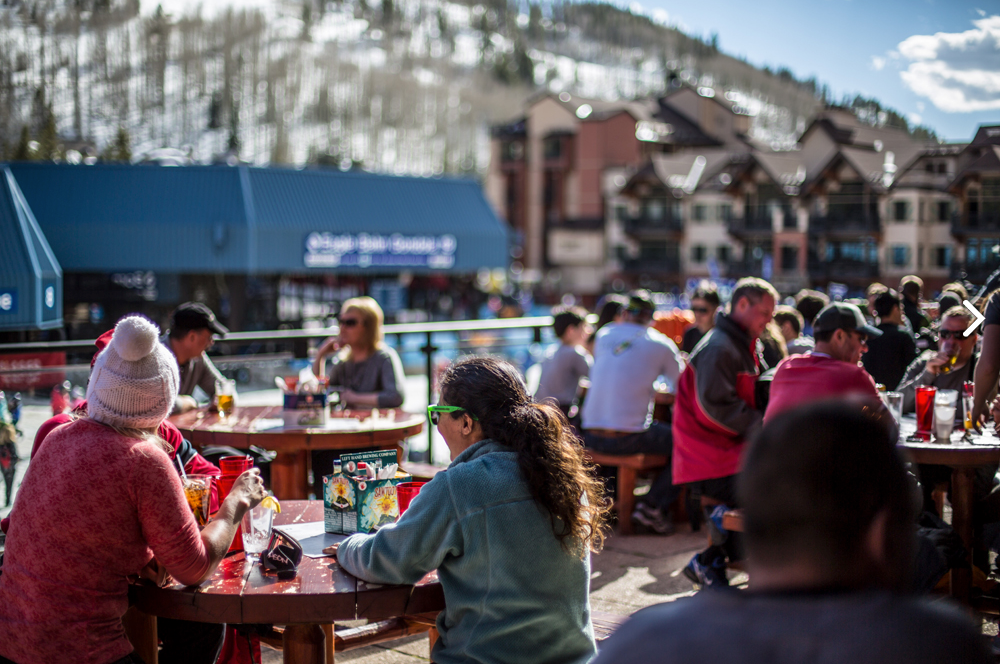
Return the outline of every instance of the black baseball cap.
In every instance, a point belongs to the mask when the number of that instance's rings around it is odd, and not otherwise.
[[[230,330],[219,322],[211,309],[199,302],[187,302],[178,306],[171,316],[171,329],[191,330],[208,329],[221,336],[225,336]]]
[[[836,302],[828,305],[819,312],[813,322],[814,333],[831,332],[838,329],[855,330],[873,338],[882,336],[882,331],[868,324],[858,307],[852,304],[840,302]]]

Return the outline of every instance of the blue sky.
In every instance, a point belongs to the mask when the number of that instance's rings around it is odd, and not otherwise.
[[[691,0],[639,0],[644,12],[695,35],[718,34],[720,49],[728,54],[743,57],[756,66],[788,67],[800,80],[812,76],[829,85],[835,99],[855,93],[879,99],[882,103],[935,130],[944,140],[969,141],[980,123],[1000,123],[1000,1],[934,0]]]

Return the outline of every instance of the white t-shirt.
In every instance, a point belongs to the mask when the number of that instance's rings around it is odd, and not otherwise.
[[[655,393],[654,382],[662,375],[672,385],[676,386],[680,374],[684,367],[684,362],[674,342],[656,330],[630,322],[610,323],[599,331],[595,342],[594,363],[590,373],[590,385],[581,412],[583,429],[609,429],[621,431],[643,431],[651,425]]]

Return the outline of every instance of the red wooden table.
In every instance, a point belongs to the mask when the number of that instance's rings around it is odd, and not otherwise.
[[[263,574],[260,564],[248,564],[240,552],[226,558],[211,578],[199,586],[188,587],[173,583],[161,589],[147,583],[130,586],[130,603],[144,613],[154,616],[211,623],[287,625],[283,635],[285,662],[327,662],[328,638],[334,622],[367,618],[370,622],[401,616],[440,611],[444,608],[444,597],[435,572],[430,574],[413,586],[389,586],[369,584],[345,572],[333,558],[302,558],[296,578],[285,581]],[[282,513],[275,515],[276,526],[323,521],[322,501],[282,501]],[[136,638],[155,639],[155,634],[147,633],[138,637],[131,635],[136,652],[150,652],[151,643],[137,643]]]
[[[238,407],[228,418],[221,418],[218,413],[200,409],[171,417],[170,421],[198,448],[216,445],[247,449],[252,445],[278,452],[271,464],[271,489],[279,499],[305,499],[309,496],[308,470],[310,450],[389,449],[396,447],[398,456],[402,459],[401,443],[405,439],[421,433],[427,416],[408,413],[398,409],[380,409],[377,418],[372,417],[373,409],[336,411],[330,418],[329,427],[295,428],[283,426],[276,421],[282,419],[282,408],[278,406]]]
[[[909,458],[916,463],[951,467],[951,489],[952,527],[962,539],[968,552],[973,552],[973,525],[974,479],[977,467],[989,465],[996,467],[1000,461],[1000,441],[991,433],[985,432],[981,433],[970,432],[968,438],[964,438],[965,432],[960,429],[954,431],[948,443],[942,443],[935,440],[915,442],[908,437],[916,431],[916,419],[906,415],[901,421],[899,447],[905,450]],[[951,578],[951,595],[962,601],[968,602],[971,583],[970,569],[954,569]]]

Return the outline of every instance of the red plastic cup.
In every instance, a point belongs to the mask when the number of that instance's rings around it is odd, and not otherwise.
[[[933,426],[934,401],[936,392],[936,388],[932,386],[922,386],[916,388],[915,393],[917,428],[917,434],[929,441],[932,434]]]
[[[219,465],[223,475],[217,480],[219,488],[219,495],[220,501],[225,499],[231,490],[237,478],[244,472],[253,467],[253,458],[247,455],[223,457],[219,459]],[[238,526],[236,534],[228,551],[231,552],[243,550],[241,527]]]
[[[396,488],[398,500],[399,514],[402,515],[408,508],[413,498],[419,493],[421,488],[428,482],[419,481],[415,482],[407,482],[399,483]]]
[[[230,475],[234,477],[238,477],[246,470],[253,468],[253,457],[248,454],[242,454],[239,456],[230,456],[219,458],[219,468],[221,468],[223,476]]]

